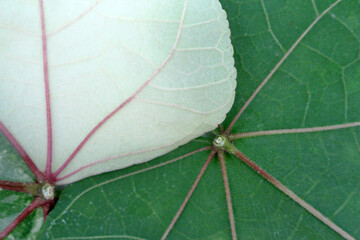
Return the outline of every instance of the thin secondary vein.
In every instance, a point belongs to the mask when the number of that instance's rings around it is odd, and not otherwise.
[[[175,104],[174,104],[163,102],[151,100],[138,97],[134,98],[142,102],[151,104],[163,106],[180,109],[184,111],[185,111],[198,114],[201,115],[207,115],[218,111],[224,107],[222,106],[207,112],[204,112],[194,109],[188,107]]]
[[[124,239],[141,240],[146,240],[143,238],[133,236],[125,235],[104,235],[102,236],[94,236],[88,237],[90,236],[78,237],[71,237],[55,238],[58,240],[74,240],[91,239],[120,239],[124,238]]]
[[[138,154],[145,153],[158,150],[165,148],[170,147],[174,145],[178,144],[184,140],[182,139],[180,139],[180,140],[174,143],[167,145],[145,149],[137,151],[121,154],[103,159],[101,160],[95,161],[91,163],[81,167],[66,175],[62,177],[56,178],[56,181],[61,181],[72,176],[73,175],[85,169],[98,164],[108,161],[112,160],[129,156]]]
[[[360,122],[352,122],[354,123],[349,123],[319,127],[304,128],[292,129],[283,129],[271,130],[263,131],[251,132],[234,134],[229,137],[231,140],[235,140],[241,138],[253,137],[257,136],[276,135],[283,134],[304,133],[312,132],[327,131],[341,129],[347,128],[356,127],[360,126]]]
[[[304,114],[302,122],[302,126],[305,126],[305,124],[307,117],[308,112],[311,101],[311,95],[310,90],[308,85],[306,85],[307,91],[307,96],[308,96],[306,105],[304,110]]]
[[[241,160],[265,179],[293,200],[319,220],[325,224],[330,228],[346,239],[351,240],[355,240],[355,238],[353,237],[344,230],[338,226],[328,218],[301,198],[275,178],[242,153],[234,146],[232,145],[230,150],[232,154],[233,154]]]
[[[294,230],[292,232],[287,239],[289,240],[293,239],[294,234],[299,230],[300,223],[302,222],[303,218],[303,214],[301,214],[298,220]]]
[[[103,0],[97,0],[97,1],[82,13],[77,17],[71,21],[67,24],[66,24],[58,29],[46,35],[49,37],[65,29],[76,22],[83,17],[93,9],[94,9],[95,6],[101,1]]]
[[[319,13],[316,5],[315,0],[311,0],[313,6],[316,16],[319,16]]]
[[[333,15],[331,16],[335,19],[348,30],[357,41],[360,45],[360,39],[354,31],[354,30],[349,27],[345,22],[340,19],[335,15]]]
[[[360,187],[360,181],[351,193],[350,193],[342,205],[336,210],[332,216],[332,218],[336,216],[348,203],[353,196],[357,193]]]
[[[324,58],[330,62],[336,65],[340,68],[344,68],[341,65],[329,57],[327,56],[323,53],[316,49],[312,47],[307,44],[303,43],[300,44],[303,46],[304,46],[310,50]]]
[[[163,87],[151,84],[148,85],[151,86],[153,88],[166,91],[186,91],[191,90],[200,89],[208,87],[213,87],[213,86],[221,84],[225,82],[228,82],[230,78],[228,76],[227,78],[214,82],[209,83],[205,84],[188,87],[178,88],[173,88]]]
[[[143,18],[139,19],[135,18],[127,18],[115,16],[110,15],[103,12],[97,9],[95,9],[95,12],[104,17],[107,18],[124,22],[131,22],[136,23],[149,22],[166,23],[175,24],[179,24],[179,21],[177,20],[168,20],[152,18]]]
[[[285,49],[275,35],[271,27],[271,26],[268,14],[263,0],[261,0],[262,7],[265,15],[269,31],[276,43],[283,52],[287,51]]]
[[[346,122],[348,119],[348,96],[347,87],[344,74],[344,69],[342,69],[342,72],[341,77],[343,85],[344,93],[344,121]]]
[[[62,213],[57,216],[52,222],[55,222],[63,216],[72,205],[81,197],[88,192],[92,190],[105,185],[116,181],[122,179],[138,174],[146,172],[166,165],[173,163],[190,156],[202,151],[208,150],[211,148],[209,147],[204,147],[202,148],[201,148],[181,156],[165,162],[143,169],[127,174],[117,177],[113,179],[107,180],[98,184],[94,185],[80,193],[74,198],[62,212]],[[54,224],[50,224],[48,231],[50,231],[50,230],[53,225]]]
[[[183,10],[180,23],[179,22],[178,32],[176,37],[175,42],[170,52],[163,62],[158,68],[144,83],[144,84],[139,87],[129,98],[122,103],[108,115],[94,127],[78,146],[65,162],[53,175],[53,179],[56,180],[56,178],[68,165],[74,158],[77,154],[100,127],[101,127],[121,109],[129,103],[154,79],[165,66],[173,56],[175,52],[182,32],[188,0],[185,1]]]
[[[266,78],[263,81],[256,89],[237,114],[231,122],[226,130],[227,133],[230,133],[230,131],[238,119],[242,114],[258,93],[264,86],[284,62],[294,50],[302,40],[310,31],[320,19],[339,3],[343,0],[338,0],[331,5],[320,15],[316,18],[294,43],[281,59],[270,72]]]

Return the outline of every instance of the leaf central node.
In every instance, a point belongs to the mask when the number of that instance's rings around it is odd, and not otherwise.
[[[224,134],[220,134],[214,139],[212,143],[213,145],[216,149],[220,149],[230,153],[234,153],[236,150],[234,146],[229,139],[229,137],[228,136]]]
[[[219,148],[225,150],[224,147],[225,146],[227,141],[228,141],[227,137],[224,135],[220,135],[216,137],[213,141],[213,146],[216,146],[214,147]]]
[[[45,200],[53,200],[55,197],[55,188],[52,184],[48,183],[46,183],[42,185],[41,190],[41,197]]]

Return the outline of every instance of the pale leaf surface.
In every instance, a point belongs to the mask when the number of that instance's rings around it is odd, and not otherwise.
[[[60,174],[59,179],[90,164],[101,161],[59,182],[61,184],[72,182],[94,174],[121,168],[152,159],[169,151],[214,128],[223,121],[233,102],[236,71],[234,67],[233,52],[226,15],[217,0],[209,1],[133,1],[87,0],[75,5],[71,2],[57,1],[44,2],[44,18],[46,33],[50,104],[52,123],[52,171],[56,172],[97,124],[121,105],[126,103],[94,133]],[[0,119],[23,147],[41,171],[45,170],[48,144],[44,76],[39,1],[32,0],[23,5],[23,1],[3,1],[0,5],[1,65],[0,80],[0,102],[7,102],[0,105]]]

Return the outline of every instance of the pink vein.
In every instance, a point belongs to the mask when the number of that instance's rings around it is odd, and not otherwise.
[[[212,150],[205,163],[201,169],[190,190],[184,200],[173,219],[163,235],[161,239],[162,240],[166,239],[168,235],[174,226],[184,209],[186,205],[198,184],[208,166],[210,162],[216,153],[216,151]]]
[[[56,178],[56,180],[57,182],[65,179],[87,168],[100,163],[118,158],[125,157],[137,154],[148,152],[161,149],[165,147],[167,147],[173,145],[173,144],[169,145],[168,145],[156,147],[151,148],[138,151],[131,152],[122,154],[116,156],[110,157],[100,160],[94,162],[81,167],[74,171],[60,178]],[[209,147],[205,148],[207,149],[211,148]]]
[[[323,131],[327,131],[341,129],[347,128],[356,127],[360,126],[360,122],[352,122],[354,123],[350,123],[319,127],[306,128],[292,129],[285,129],[271,130],[263,131],[251,132],[234,134],[229,137],[231,141],[241,138],[253,137],[255,136],[276,135],[282,134],[303,133],[314,132]]]
[[[225,155],[223,151],[221,149],[218,153],[219,158],[221,166],[225,191],[227,206],[228,206],[229,220],[231,228],[232,238],[233,240],[237,240],[237,236],[235,223],[233,207],[232,205],[230,188],[229,183],[226,166],[225,159]]]
[[[18,217],[3,230],[0,234],[0,239],[2,239],[4,238],[17,226],[30,214],[37,208],[43,205],[45,203],[38,197],[36,197],[30,205],[25,209],[21,213]]]
[[[77,195],[67,207],[63,210],[61,214],[58,214],[56,218],[52,221],[56,222],[62,215],[66,213],[69,208],[80,198],[85,194],[90,191],[101,186],[111,183],[118,180],[122,179],[152,170],[169,164],[173,163],[189,156],[197,153],[203,151],[211,149],[211,147],[204,147],[199,149],[181,156],[177,158],[158,164],[147,168],[123,175],[116,178],[105,181],[96,185],[94,185],[89,188],[78,194]],[[51,230],[51,225],[49,229],[46,230]]]
[[[46,35],[49,37],[65,29],[76,22],[77,21],[83,17],[93,9],[100,1],[97,1],[87,9],[77,17],[71,21],[67,24],[66,24],[53,32],[52,32]]]
[[[232,154],[233,154],[264,178],[285,194],[289,197],[296,202],[310,213],[329,227],[335,231],[340,235],[346,239],[351,240],[356,240],[352,236],[338,226],[320,212],[313,207],[302,199],[297,195],[276,179],[266,171],[263,169],[241,152],[234,146],[232,146],[233,150]]]
[[[61,172],[73,159],[76,155],[82,148],[85,144],[93,135],[98,129],[121,109],[129,103],[148,85],[158,74],[165,66],[169,61],[174,54],[180,38],[181,33],[183,26],[187,4],[187,0],[184,5],[184,7],[179,25],[179,27],[175,42],[169,54],[155,72],[151,75],[149,79],[145,81],[145,83],[138,88],[128,99],[120,105],[108,115],[91,130],[91,131],[83,140],[70,156],[62,166],[54,173],[53,178],[55,179]]]
[[[38,182],[42,182],[45,178],[45,177],[41,171],[39,170],[35,164],[28,155],[23,148],[19,143],[9,131],[3,124],[0,120],[0,130],[14,147],[23,159],[24,161],[33,173],[36,178],[36,179]]]
[[[320,19],[333,8],[340,2],[343,0],[337,0],[336,2],[331,5],[320,15],[313,21],[310,25],[300,36],[286,53],[271,71],[268,75],[263,81],[257,88],[250,97],[237,114],[232,121],[226,130],[227,133],[230,133],[231,129],[238,119],[246,109],[248,106],[256,96],[258,93],[279,68],[288,57],[302,40],[309,32]]]
[[[47,128],[47,160],[46,165],[45,176],[49,179],[51,175],[52,153],[52,127],[51,112],[50,99],[49,78],[48,66],[47,49],[47,42],[45,24],[43,1],[44,0],[39,0],[40,10],[41,19],[42,39],[43,62],[44,79],[45,89],[46,106]]]
[[[79,168],[76,170],[62,177],[58,178],[56,178],[56,182],[63,180],[87,168],[97,164],[111,160],[118,158],[125,157],[133,155],[147,152],[157,150],[162,148],[163,146],[160,147],[152,148],[139,151],[131,152],[123,154],[118,155],[113,157],[109,157],[101,160],[96,161]]]

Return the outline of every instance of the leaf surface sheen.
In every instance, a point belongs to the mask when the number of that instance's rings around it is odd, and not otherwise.
[[[266,130],[318,127],[355,122],[360,122],[360,89],[359,54],[360,48],[359,3],[354,0],[344,0],[323,17],[299,44],[249,106],[235,125],[232,132],[236,133]],[[105,239],[115,238],[124,239],[160,239],[180,205],[209,153],[201,152],[170,164],[130,176],[126,175],[176,158],[192,151],[208,145],[205,138],[200,138],[164,156],[150,162],[90,178],[70,185],[61,193],[60,200],[43,227],[40,239],[83,239],[94,237]],[[337,130],[243,138],[233,142],[239,149],[306,201],[354,237],[360,239],[360,180],[358,176],[360,168],[360,133],[359,126]],[[227,126],[249,97],[284,54],[315,18],[336,1],[247,1],[221,0],[222,4],[227,13],[232,34],[238,78],[236,100],[223,125]],[[343,239],[235,158],[227,154],[227,165],[238,239]],[[231,239],[224,189],[222,182],[220,163],[215,159],[211,163],[190,201],[167,239]]]
[[[121,168],[149,160],[165,153],[216,127],[222,121],[233,103],[236,71],[234,67],[233,53],[226,15],[217,1],[178,1],[174,2],[158,1],[137,1],[132,3],[113,1],[85,1],[76,5],[59,1],[44,2],[44,26],[45,37],[41,38],[40,17],[23,27],[23,22],[39,13],[39,1],[32,0],[25,14],[18,16],[22,2],[15,2],[11,8],[6,9],[6,2],[2,5],[3,11],[9,11],[0,20],[3,26],[1,35],[7,36],[3,50],[4,69],[1,73],[1,101],[10,103],[0,107],[1,120],[28,153],[40,170],[44,171],[48,159],[51,163],[59,184],[66,184],[94,174]],[[52,139],[48,137],[46,114],[51,115],[51,128]],[[44,75],[49,83],[49,92],[44,87]],[[42,48],[46,40],[47,54],[43,57]],[[45,93],[49,93],[48,111],[45,100]],[[48,61],[44,72],[42,68],[43,58]],[[45,147],[51,143],[52,152]]]

